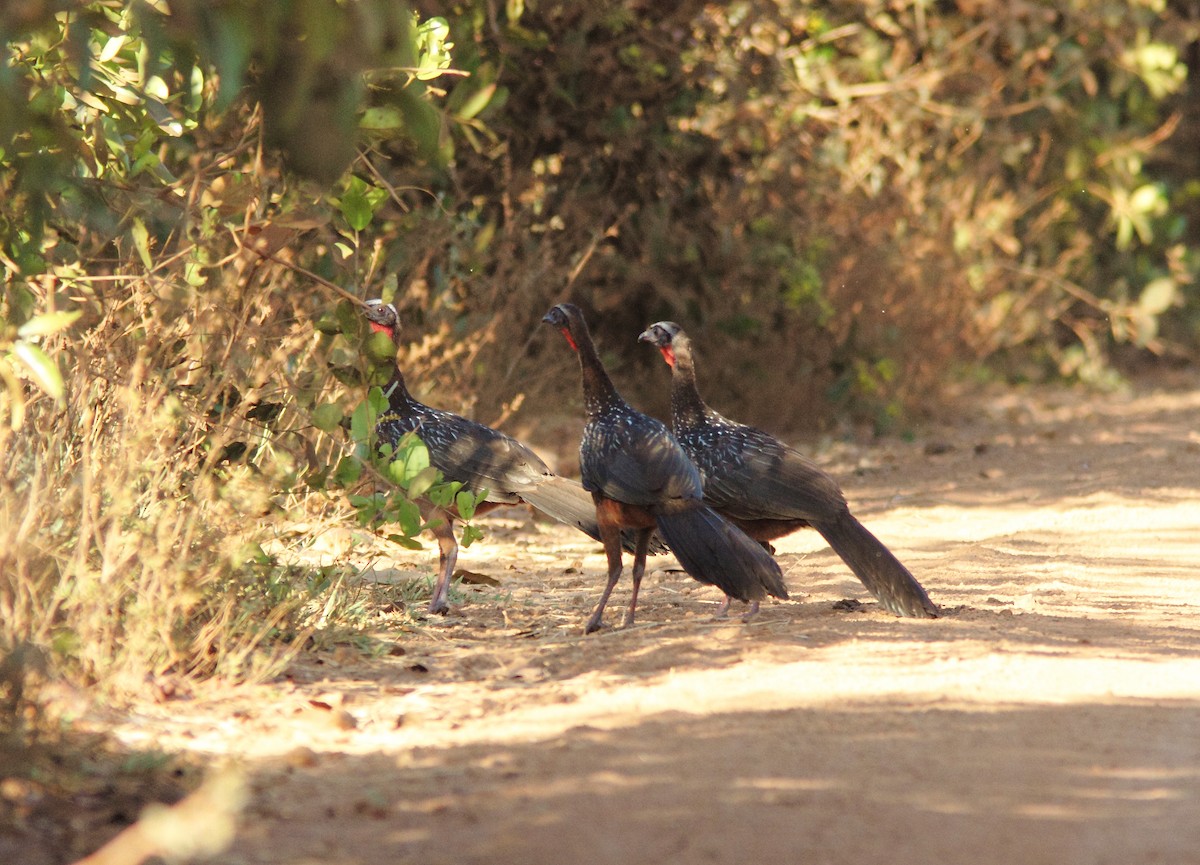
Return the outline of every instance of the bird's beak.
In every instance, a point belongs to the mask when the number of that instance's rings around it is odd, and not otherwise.
[[[653,335],[652,330],[648,329],[640,334],[638,338],[638,342],[643,342],[654,343],[655,339]]]

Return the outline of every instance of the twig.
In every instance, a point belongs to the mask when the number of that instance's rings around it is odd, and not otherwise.
[[[1138,153],[1147,153],[1159,144],[1174,134],[1182,119],[1182,114],[1174,111],[1160,127],[1147,135],[1128,142],[1124,145]],[[1099,155],[1096,160],[1096,167],[1102,166],[1123,154],[1123,148],[1119,145],[1106,148],[1105,152]]]
[[[564,286],[552,300],[556,304],[567,298],[571,289],[603,240],[617,236],[622,225],[635,210],[634,206],[630,205],[602,232],[595,233],[587,247],[569,274]],[[538,334],[535,329],[526,340],[520,352],[514,354],[503,380],[508,381],[514,373],[519,359],[525,354]],[[494,329],[495,319],[488,326]]]
[[[366,306],[363,300],[334,283],[303,267],[280,258],[273,253],[264,251],[250,244],[241,243],[239,238],[239,246],[253,252],[262,258],[287,268],[334,292],[343,298],[365,308]]]

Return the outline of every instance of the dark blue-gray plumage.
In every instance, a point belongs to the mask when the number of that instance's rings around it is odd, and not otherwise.
[[[473,493],[486,492],[486,499],[475,509],[479,516],[499,506],[527,503],[559,522],[578,528],[596,540],[601,540],[593,498],[575,481],[554,474],[531,449],[510,436],[465,417],[425,405],[410,394],[398,365],[384,391],[389,407],[377,419],[376,432],[380,441],[396,445],[406,433],[415,432],[429,451],[430,462],[447,480],[460,482]],[[448,591],[457,556],[454,522],[459,516],[455,508],[437,508],[426,499],[418,502],[426,519],[438,518],[431,530],[439,544],[439,576],[428,610],[435,614],[449,611]],[[365,303],[365,314],[373,329],[387,334],[398,343],[398,316],[395,307],[376,299]],[[653,550],[660,551],[663,545],[654,539]],[[633,550],[633,540],[625,537],[624,542]]]
[[[698,392],[690,341],[677,323],[665,321],[652,324],[638,339],[656,345],[672,370],[671,408],[673,432],[703,477],[705,501],[752,537],[764,543],[809,525],[819,532],[885,608],[900,616],[935,617],[938,611],[920,584],[889,550],[852,515],[837,483],[813,462],[764,431],[728,419],[706,405]]]
[[[729,596],[755,604],[768,594],[785,599],[787,594],[778,565],[763,548],[704,504],[701,475],[664,424],[634,409],[619,395],[597,354],[581,311],[570,303],[554,306],[542,320],[559,329],[580,358],[587,419],[580,444],[582,487],[592,493],[609,564],[607,586],[585,628],[588,633],[601,627],[604,608],[622,572],[621,550],[615,541],[619,528],[633,529],[639,543],[633,559],[631,600],[625,623],[632,624],[645,563],[644,539],[657,528],[687,573],[700,582],[717,586]]]

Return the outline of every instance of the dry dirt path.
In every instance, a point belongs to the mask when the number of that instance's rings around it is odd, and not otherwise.
[[[216,862],[249,863],[527,863],[801,862],[808,863],[1200,864],[1200,387],[1194,386],[1099,398],[1068,394],[994,400],[970,422],[927,430],[914,442],[829,450],[820,459],[842,482],[855,511],[915,572],[947,614],[937,621],[898,620],[868,602],[860,609],[834,607],[841,598],[868,599],[850,573],[810,532],[780,542],[780,559],[796,601],[768,604],[752,623],[712,620],[717,594],[658,564],[646,579],[638,627],[583,638],[580,627],[602,583],[600,548],[580,535],[515,514],[487,522],[488,539],[461,554],[460,566],[496,577],[500,587],[464,588],[465,603],[450,618],[395,635],[395,654],[373,660],[351,651],[305,662],[286,683],[140,708],[117,732],[124,742],[240,759],[250,777],[252,796],[233,844]],[[406,554],[401,566],[428,573],[434,555]],[[611,611],[617,617],[627,595],[618,590]]]

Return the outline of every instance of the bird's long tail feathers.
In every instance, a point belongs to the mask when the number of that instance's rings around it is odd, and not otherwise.
[[[785,600],[788,596],[779,565],[765,549],[708,507],[692,506],[685,509],[656,513],[657,528],[686,572],[698,581],[715,586],[731,597],[744,601],[759,601],[768,594]]]
[[[849,512],[843,512],[836,520],[812,524],[851,569],[882,606],[899,616],[919,618],[935,618],[938,611],[921,585],[887,547],[868,530]]]
[[[593,497],[577,481],[551,474],[535,486],[522,492],[523,499],[551,518],[566,525],[574,526],[597,541],[601,540]],[[626,552],[634,552],[635,540],[633,533],[623,530],[621,541]],[[653,554],[665,552],[666,547],[658,536],[651,538],[649,552]]]

